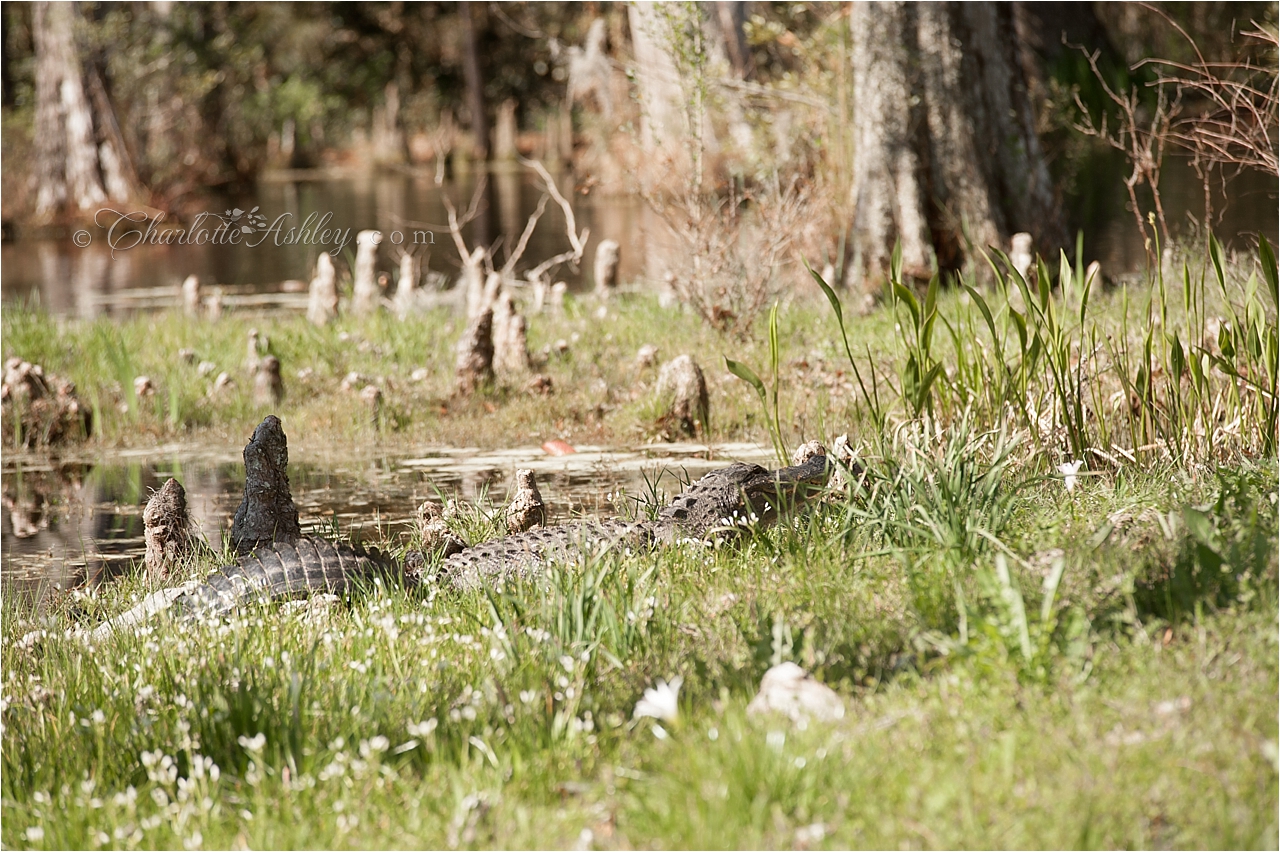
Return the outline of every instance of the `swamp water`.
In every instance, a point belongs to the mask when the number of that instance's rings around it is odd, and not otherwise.
[[[631,451],[586,447],[566,456],[550,456],[537,446],[497,451],[433,448],[396,454],[332,459],[311,458],[295,449],[289,467],[291,488],[305,534],[336,531],[367,543],[396,543],[413,531],[415,510],[425,500],[455,499],[501,512],[517,468],[534,469],[554,524],[582,515],[609,516],[635,511],[635,499],[646,499],[655,486],[664,502],[682,489],[683,483],[738,460],[772,465],[772,452],[752,444],[659,444]],[[84,585],[95,585],[140,567],[144,550],[142,510],[150,494],[172,475],[186,488],[189,511],[196,531],[219,553],[243,493],[244,471],[238,448],[175,446],[110,454],[100,460],[53,462],[44,457],[6,454],[2,474],[4,512],[0,514],[0,591],[37,604],[50,593]]]
[[[320,245],[277,244],[277,236],[264,237],[262,226],[241,245],[144,245],[112,252],[104,228],[89,226],[90,245],[80,248],[70,232],[59,238],[19,236],[0,245],[0,294],[6,302],[23,301],[59,316],[91,317],[181,305],[180,283],[190,274],[198,275],[206,293],[221,286],[227,309],[283,308],[300,312],[306,307],[305,283],[311,279]],[[437,186],[429,174],[384,171],[340,175],[283,173],[280,179],[262,180],[248,194],[209,200],[204,209],[207,230],[238,209],[240,224],[254,208],[268,228],[281,218],[281,232],[323,219],[328,229],[349,230],[351,242],[333,258],[341,277],[355,262],[354,233],[366,228],[384,232],[376,266],[396,279],[400,252],[408,248],[433,275],[428,287],[456,279],[461,265],[447,226],[446,193],[460,211],[467,209],[476,186],[475,174]],[[671,259],[688,253],[656,212],[634,196],[593,193],[564,174],[556,179],[560,190],[573,206],[577,228],[590,231],[582,263],[576,268],[563,264],[551,273],[577,292],[594,286],[591,264],[601,239],[620,242],[619,281],[662,281]],[[1085,261],[1098,260],[1107,276],[1116,277],[1145,268],[1146,253],[1124,190],[1125,163],[1117,153],[1096,155],[1065,200],[1069,229],[1083,231]],[[501,266],[518,242],[543,193],[538,178],[524,168],[494,166],[488,176],[476,218],[462,229],[468,246],[495,245],[494,265]],[[1260,232],[1274,243],[1280,228],[1276,179],[1247,173],[1216,189],[1214,231],[1227,247],[1253,246]],[[1185,161],[1171,159],[1166,168],[1161,191],[1171,227],[1182,235],[1202,212],[1203,187]],[[563,213],[555,203],[549,203],[517,267],[518,273],[569,249]],[[191,227],[193,215],[181,222],[166,218],[165,225]]]

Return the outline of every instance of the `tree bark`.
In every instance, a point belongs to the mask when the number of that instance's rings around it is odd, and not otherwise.
[[[33,9],[33,30],[36,58],[36,136],[40,141],[37,166],[37,216],[48,217],[69,204],[78,210],[86,211],[105,202],[107,197],[98,172],[98,158],[91,107],[86,96],[79,57],[74,44],[74,8],[70,3],[38,2]]]
[[[462,19],[464,39],[464,74],[466,82],[471,128],[474,136],[473,151],[473,158],[482,162],[487,160],[489,152],[489,130],[484,89],[484,80],[480,59],[478,41],[471,3],[461,3],[459,13]]]
[[[668,45],[670,25],[662,18],[663,11],[653,2],[635,2],[627,5],[641,104],[641,143],[645,150],[652,152],[664,147],[672,156],[681,150],[680,140],[686,132],[685,101],[678,71]]]
[[[1065,235],[1052,185],[1037,136],[1024,74],[1016,56],[1013,15],[1008,3],[852,3],[851,8],[853,99],[855,116],[852,200],[855,209],[850,272],[869,294],[880,292],[894,244],[902,242],[904,276],[927,279],[933,270],[954,271],[976,267],[986,246],[1008,249],[1013,232],[1030,231],[1043,253],[1063,244]]]
[[[47,220],[68,209],[84,213],[109,201],[124,201],[137,194],[137,182],[103,83],[95,68],[87,76],[75,43],[76,6],[72,3],[38,2],[33,7],[33,35],[36,63],[36,134],[39,141],[36,168],[37,191],[36,215]]]

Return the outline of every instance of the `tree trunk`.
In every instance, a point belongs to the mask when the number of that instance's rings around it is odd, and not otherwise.
[[[483,162],[487,160],[489,151],[489,130],[484,89],[484,81],[479,53],[478,38],[473,17],[472,3],[461,3],[460,8],[464,38],[464,73],[466,84],[471,128],[474,136],[473,151],[473,159]]]
[[[681,150],[680,141],[686,131],[685,98],[681,88],[679,74],[670,51],[670,24],[662,18],[663,12],[658,3],[637,2],[627,5],[641,106],[641,144],[649,153],[664,147],[671,157]]]
[[[88,211],[108,199],[98,172],[98,156],[91,108],[85,92],[80,62],[74,43],[74,8],[70,3],[38,2],[33,9],[33,33],[36,57],[36,136],[39,140],[37,170],[37,216],[49,217],[69,204],[80,211]]]
[[[48,219],[67,209],[85,213],[109,201],[125,201],[137,194],[137,184],[103,82],[94,68],[87,78],[75,43],[75,3],[39,2],[33,7],[33,37],[36,61],[36,134],[39,141],[36,168],[37,189],[36,215]]]
[[[901,241],[905,276],[924,279],[935,270],[977,269],[980,250],[993,245],[1007,250],[1013,232],[1030,231],[1043,253],[1064,244],[1064,232],[1050,178],[1037,137],[1023,71],[1017,60],[1012,9],[1005,3],[852,3],[851,8],[853,99],[855,116],[852,201],[855,208],[850,273],[870,295],[880,291],[895,241]]]
[[[749,54],[744,31],[745,13],[745,3],[740,0],[730,0],[730,2],[719,2],[714,4],[716,19],[724,45],[727,58],[735,76],[739,79],[746,79],[749,65]]]

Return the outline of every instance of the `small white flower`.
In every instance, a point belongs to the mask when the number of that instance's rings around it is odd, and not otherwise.
[[[669,682],[659,679],[656,687],[646,689],[642,698],[635,706],[633,718],[647,717],[671,722],[675,721],[678,715],[678,696],[682,681],[681,676],[676,676]]]
[[[31,826],[26,829],[25,833],[28,840],[34,843],[42,841],[44,837],[44,829],[39,826]]]
[[[426,737],[431,735],[439,724],[437,718],[431,718],[427,720],[417,724],[410,723],[407,727],[407,731],[411,736],[418,737]]]
[[[266,739],[264,733],[260,732],[251,738],[244,736],[238,737],[238,743],[244,748],[251,753],[258,753],[262,751],[265,746]]]
[[[1064,463],[1058,466],[1058,470],[1063,474],[1064,480],[1064,484],[1068,492],[1072,492],[1076,484],[1077,474],[1083,463],[1082,461],[1074,461],[1076,462]]]

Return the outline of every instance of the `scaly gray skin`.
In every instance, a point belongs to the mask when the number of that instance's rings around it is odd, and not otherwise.
[[[137,607],[93,631],[104,636],[117,624],[133,624],[176,603],[186,615],[221,616],[248,602],[286,599],[318,592],[344,593],[379,576],[394,582],[418,583],[428,560],[423,553],[411,550],[402,566],[382,553],[324,539],[300,537],[296,511],[288,491],[286,442],[278,418],[270,415],[260,424],[245,451],[247,470],[245,497],[233,526],[233,541],[242,553],[235,564],[219,568],[202,585],[189,589],[168,589],[155,593]],[[753,464],[738,464],[706,474],[650,521],[591,520],[540,528],[483,543],[446,557],[436,577],[445,585],[462,590],[532,575],[549,562],[575,560],[613,548],[643,550],[685,538],[732,537],[775,521],[780,510],[801,507],[823,490],[830,470],[826,457],[820,454],[800,464],[772,471]]]
[[[187,616],[222,616],[250,602],[263,602],[299,597],[320,592],[343,594],[380,576],[394,581],[400,571],[396,561],[378,551],[317,538],[303,538],[294,543],[281,541],[260,547],[211,575],[204,584],[178,598],[176,603]]]
[[[822,491],[831,469],[825,456],[818,454],[804,463],[772,471],[753,464],[740,463],[707,474],[660,512],[657,520],[631,522],[608,520],[575,522],[503,537],[465,549],[445,559],[439,574],[442,583],[461,589],[472,589],[513,578],[528,576],[547,563],[577,559],[613,548],[644,550],[682,538],[735,537],[746,530],[774,523],[780,510],[799,508]]]

